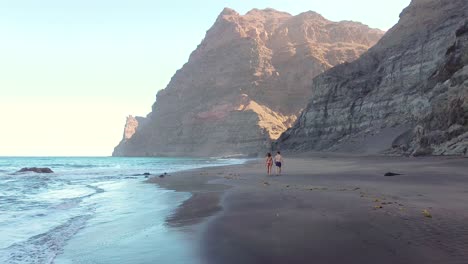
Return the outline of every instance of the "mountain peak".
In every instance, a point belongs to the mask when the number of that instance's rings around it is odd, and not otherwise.
[[[222,11],[219,16],[237,15],[238,15],[240,14],[233,9],[226,7],[222,10]]]
[[[381,34],[370,31],[365,27],[354,30],[336,23],[331,27],[332,22],[322,23],[321,16],[314,12],[306,12],[299,17],[273,9],[253,9],[242,16],[231,8],[225,8],[181,70],[177,71],[166,88],[158,93],[152,112],[144,123],[140,122],[134,136],[128,139],[124,138],[115,150],[114,155],[151,156],[166,155],[203,155],[207,156],[231,154],[253,154],[262,149],[284,131],[291,126],[311,95],[310,86],[313,78],[327,69],[340,63],[354,60],[381,37]]]
[[[309,11],[304,12],[297,15],[297,17],[301,17],[310,19],[321,20],[326,20],[322,15],[314,11],[309,10]]]
[[[281,15],[292,16],[292,15],[286,12],[280,11],[277,10],[272,8],[268,8],[262,9],[254,8],[246,13],[245,15],[259,15],[257,14],[264,15],[273,15],[273,14],[277,15]]]

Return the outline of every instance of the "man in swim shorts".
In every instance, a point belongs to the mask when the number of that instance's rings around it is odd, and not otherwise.
[[[278,151],[274,158],[274,160],[276,167],[276,173],[277,175],[281,175],[281,169],[283,161],[283,159],[280,153],[280,151]]]

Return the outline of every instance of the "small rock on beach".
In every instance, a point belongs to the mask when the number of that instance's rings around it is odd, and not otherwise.
[[[425,208],[422,212],[424,216],[428,218],[432,218],[432,216],[428,210],[426,209]]]
[[[389,176],[395,176],[402,175],[402,174],[390,172],[388,172],[383,175],[388,177]]]

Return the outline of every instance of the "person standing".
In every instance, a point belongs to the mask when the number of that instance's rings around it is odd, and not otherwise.
[[[278,151],[274,158],[275,163],[276,167],[276,173],[277,175],[281,175],[281,168],[283,163],[283,159],[280,153],[280,151]]]
[[[273,163],[272,155],[269,153],[267,153],[266,161],[264,162],[266,162],[267,172],[268,175],[271,175],[271,171]]]

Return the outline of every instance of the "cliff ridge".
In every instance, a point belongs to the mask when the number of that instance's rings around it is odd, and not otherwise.
[[[428,0],[413,0],[409,6],[401,13],[399,22],[383,36],[377,44],[355,61],[335,67],[318,76],[314,80],[312,88],[313,97],[294,125],[279,138],[273,147],[293,152],[316,151],[336,151],[374,154],[379,153],[398,155],[467,155],[468,141],[468,82],[467,67],[468,41],[467,34],[468,2],[463,0],[444,1]]]
[[[269,148],[271,142],[292,125],[312,94],[310,87],[314,77],[337,64],[353,61],[381,38],[383,32],[355,22],[332,22],[313,12],[306,12],[295,16],[272,9],[254,9],[243,15],[225,7],[202,41],[192,53],[187,63],[177,71],[165,89],[159,91],[151,112],[146,118],[143,125],[141,121],[131,138],[123,139],[115,149],[113,155],[120,156],[211,156],[239,154],[257,155],[260,150]]]

